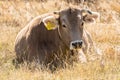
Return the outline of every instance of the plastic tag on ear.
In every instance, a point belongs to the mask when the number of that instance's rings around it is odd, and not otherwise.
[[[52,16],[48,16],[50,17],[46,17],[43,21],[45,25],[45,26],[47,29],[48,30],[53,30],[57,28],[58,27],[58,23],[56,19]]]
[[[45,26],[46,26],[47,30],[53,30],[57,28],[57,24],[52,22],[50,22],[48,21]]]

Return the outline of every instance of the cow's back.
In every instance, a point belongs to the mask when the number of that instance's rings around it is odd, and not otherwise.
[[[23,53],[25,53],[25,49],[28,47],[26,47],[27,45],[26,40],[26,36],[28,29],[28,27],[24,27],[18,34],[15,41],[15,48],[16,56],[18,57],[22,56]]]
[[[28,42],[27,38],[28,38],[31,31],[34,26],[40,23],[41,19],[40,21],[40,16],[36,18],[31,21],[30,22],[30,23],[21,30],[18,34],[15,41],[15,50],[17,58],[19,59],[23,58],[23,59],[27,56],[25,56],[28,52],[28,48],[27,50],[28,46]]]
[[[61,42],[59,38],[59,35],[57,30],[47,30],[44,24],[41,20],[41,18],[39,15],[38,17],[34,19],[25,27],[18,33],[15,43],[15,50],[17,57],[17,58],[21,60],[21,58],[31,61],[35,59],[39,59],[39,61],[44,61],[42,62],[46,61],[47,63],[47,59],[49,62],[51,57],[52,60],[52,56],[53,56],[55,52],[60,51],[57,49],[60,49],[61,45],[63,49],[64,47],[64,46]]]

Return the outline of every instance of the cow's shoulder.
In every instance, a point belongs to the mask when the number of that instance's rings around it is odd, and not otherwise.
[[[40,24],[42,20],[41,21],[41,16],[38,16],[36,17],[30,21],[26,27],[32,28]]]
[[[46,14],[45,14],[37,16],[30,21],[26,27],[30,28],[29,29],[29,30],[33,28],[42,26],[43,25],[42,20],[48,16],[52,15],[52,13],[48,13]],[[41,26],[41,24],[42,24],[42,25]]]

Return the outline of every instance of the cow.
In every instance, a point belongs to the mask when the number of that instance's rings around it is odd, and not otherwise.
[[[84,23],[90,23],[95,21],[98,17],[99,16],[97,12],[93,12],[89,10],[85,9],[74,8],[70,7],[71,8],[64,9],[60,11],[57,11],[49,13],[39,16],[35,18],[22,29],[18,34],[15,41],[15,45],[16,61],[19,63],[21,63],[25,61],[30,62],[35,61],[41,64],[48,64],[52,62],[57,63],[58,63],[56,57],[58,58],[62,57],[61,60],[66,57],[69,56],[69,57],[77,55],[75,58],[79,61],[83,60],[81,58],[85,59],[82,61],[85,62],[87,61],[86,58],[85,54],[87,54],[89,48],[89,43],[91,43],[90,46],[95,46],[89,41],[92,41],[92,37],[91,39],[89,32],[88,34],[84,28]]]

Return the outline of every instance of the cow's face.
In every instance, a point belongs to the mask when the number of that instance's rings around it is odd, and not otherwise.
[[[83,42],[82,40],[83,32],[84,26],[83,28],[84,22],[92,22],[99,16],[96,14],[92,14],[94,13],[88,10],[82,10],[75,8],[68,8],[70,9],[63,10],[59,12],[55,12],[55,15],[59,15],[57,17],[53,16],[55,17],[52,16],[47,19],[46,19],[43,21],[49,29],[54,26],[55,27],[51,29],[58,29],[59,35],[61,39],[66,45],[70,47],[71,50],[76,49],[78,49],[82,47]],[[48,24],[45,23],[47,22]],[[50,21],[51,19],[51,23]]]
[[[82,42],[83,28],[83,23],[84,25],[83,21],[83,17],[81,13],[81,10],[77,9],[75,9],[69,8],[69,9],[61,11],[60,14],[59,22],[60,26],[59,28],[60,30],[61,37],[63,37],[62,40],[63,38],[67,45],[68,44],[70,47],[70,49],[75,49],[83,47],[82,46]]]

